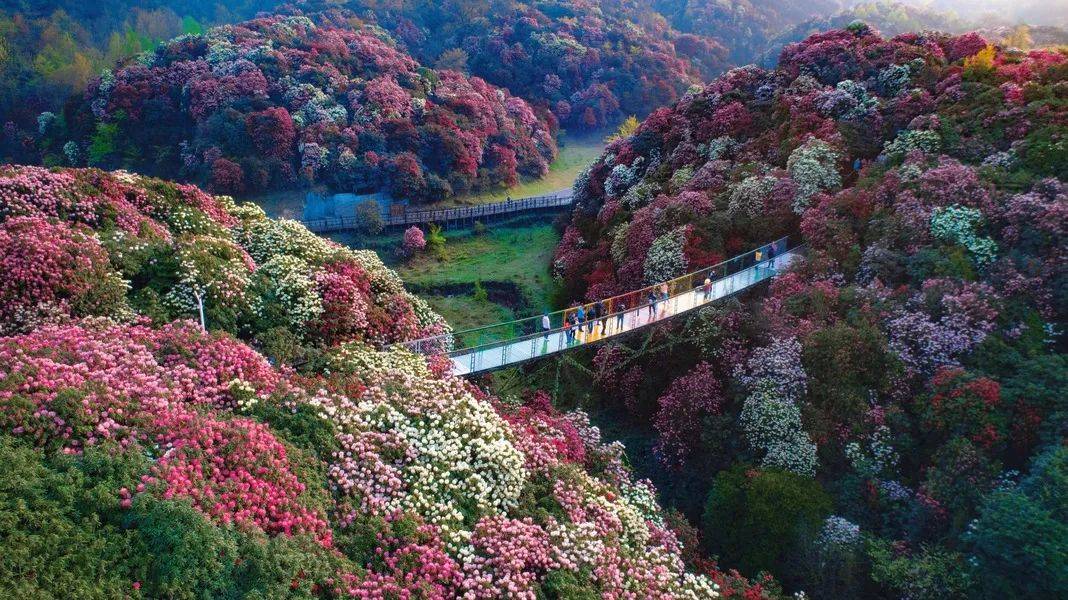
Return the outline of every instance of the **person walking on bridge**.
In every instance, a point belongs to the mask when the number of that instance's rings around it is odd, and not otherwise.
[[[551,323],[550,318],[547,312],[543,312],[541,320],[541,325],[545,339],[548,339],[550,328],[551,330]]]
[[[650,320],[655,317],[656,312],[657,308],[657,295],[654,290],[650,290],[647,297],[648,301],[649,313]]]
[[[621,300],[617,302],[615,308],[617,312],[616,317],[616,329],[617,333],[622,332],[624,323],[624,319],[627,308],[625,301]]]
[[[712,281],[710,277],[706,277],[702,285],[703,298],[706,303],[710,298],[712,291]]]
[[[605,335],[606,331],[608,313],[605,304],[600,299],[595,305],[595,309],[600,322],[600,335]]]
[[[575,315],[576,319],[574,325],[576,328],[576,332],[580,332],[583,330],[587,316],[584,306],[579,305]]]

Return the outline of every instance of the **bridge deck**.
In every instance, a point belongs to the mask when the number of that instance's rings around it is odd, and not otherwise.
[[[564,208],[571,206],[573,199],[571,189],[564,189],[544,195],[493,203],[444,209],[429,210],[425,209],[407,210],[397,214],[383,214],[383,224],[388,227],[398,227],[434,223],[444,226],[457,221],[467,222],[529,211]],[[308,229],[316,233],[324,233],[344,231],[360,228],[362,220],[354,214],[346,216],[333,216],[300,220]]]
[[[653,310],[648,304],[608,316],[593,323],[592,330],[585,327],[577,328],[573,340],[569,343],[564,329],[559,328],[498,344],[460,350],[450,354],[456,375],[472,375],[515,365],[532,359],[554,354],[628,333],[671,318],[742,291],[770,278],[797,256],[798,248],[714,281],[707,298],[702,288],[686,291],[659,302]]]

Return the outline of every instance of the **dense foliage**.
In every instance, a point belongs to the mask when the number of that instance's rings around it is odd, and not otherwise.
[[[177,319],[199,319],[202,301],[204,321],[210,329],[224,330],[251,341],[274,358],[287,359],[301,356],[317,347],[355,341],[377,346],[443,330],[446,326],[421,300],[405,291],[398,277],[371,252],[350,250],[315,236],[296,222],[269,220],[258,207],[207,194],[196,188],[119,172],[7,166],[0,168],[0,266],[5,274],[0,280],[0,334],[27,332],[46,323],[62,323],[85,317],[131,318],[141,314],[162,325]]]
[[[4,166],[0,172],[0,453],[6,469],[0,479],[0,588],[5,596],[119,597],[498,598],[606,597],[709,598],[716,590],[776,590],[697,561],[694,531],[682,520],[662,514],[649,483],[633,478],[619,445],[605,443],[583,412],[558,413],[544,394],[501,400],[449,374],[443,364],[399,350],[373,347],[443,330],[444,325],[369,251],[353,251],[316,237],[294,222],[268,220],[259,209],[181,185],[118,172]],[[272,355],[272,361],[234,335],[247,338]],[[207,331],[201,327],[197,298],[203,299]]]
[[[341,4],[347,9],[386,28],[416,56],[427,64],[466,71],[503,87],[540,107],[549,108],[565,127],[596,128],[614,124],[630,114],[645,115],[658,106],[674,101],[703,76],[719,73],[726,67],[724,49],[714,39],[675,32],[645,4],[628,1],[596,2],[588,0],[537,2],[494,0],[490,2],[410,0],[394,3],[353,0]],[[307,11],[318,10],[337,3],[312,1],[299,4]],[[347,12],[327,11],[329,19],[344,19]]]
[[[40,133],[37,118],[43,113],[58,113],[69,96],[81,93],[92,78],[116,62],[150,49],[162,41],[184,34],[201,32],[205,26],[254,17],[257,11],[270,9],[278,4],[278,0],[250,0],[223,4],[186,0],[174,2],[159,0],[101,0],[91,3],[68,0],[2,0],[0,4],[0,124],[5,127],[0,144],[0,158],[16,157],[23,160],[38,160],[36,148]]]
[[[631,136],[613,143],[575,186],[578,207],[556,253],[555,267],[573,298],[596,298],[643,286],[666,246],[677,250],[690,271],[789,233],[808,243],[807,257],[771,283],[763,300],[727,302],[637,339],[604,346],[588,359],[597,376],[595,402],[625,412],[638,432],[647,432],[657,465],[646,469],[672,504],[706,526],[706,548],[726,566],[770,570],[787,586],[820,597],[1057,597],[1068,590],[1054,570],[1063,570],[1063,489],[1046,496],[1063,474],[1068,371],[1064,337],[1068,303],[1068,53],[1000,49],[976,35],[906,34],[887,39],[860,23],[786,46],[775,70],[738,69],[645,120]]]
[[[80,100],[46,126],[55,128],[50,149],[56,161],[124,168],[205,183],[218,192],[236,193],[315,183],[354,192],[385,191],[407,200],[439,199],[478,188],[515,184],[521,176],[540,177],[557,152],[549,124],[525,102],[476,78],[422,67],[378,29],[358,25],[318,26],[306,18],[273,16],[212,29],[203,34],[177,38],[97,79]]]

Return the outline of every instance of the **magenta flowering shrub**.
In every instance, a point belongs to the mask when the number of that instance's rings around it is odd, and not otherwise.
[[[278,382],[280,376],[258,355],[236,340],[212,338],[189,323],[178,323],[158,331],[144,326],[82,325],[42,328],[32,333],[0,339],[0,402],[3,406],[3,429],[40,447],[75,454],[90,446],[112,441],[132,450],[139,447],[156,457],[152,471],[145,474],[137,491],[159,493],[163,498],[182,497],[222,524],[254,525],[271,534],[309,532],[329,546],[331,534],[321,510],[303,504],[304,485],[293,472],[284,446],[262,423],[197,410],[197,406],[234,406],[231,390],[238,381],[255,395],[266,396]]]
[[[125,304],[126,284],[111,267],[107,253],[89,229],[82,225],[70,226],[63,222],[53,223],[39,216],[23,216],[0,222],[0,334],[28,330],[42,321],[81,316],[118,316],[128,310]]]
[[[914,594],[914,582],[883,576],[905,565],[926,577],[940,571],[974,594],[986,577],[965,567],[970,544],[967,523],[978,515],[981,494],[1012,480],[1042,448],[1062,445],[1055,392],[1065,385],[1064,327],[1066,202],[1062,150],[1068,116],[1063,100],[1068,54],[992,47],[975,34],[958,36],[929,32],[885,38],[860,22],[786,46],[775,69],[737,69],[647,118],[632,136],[613,142],[574,186],[578,205],[557,249],[554,266],[572,299],[590,300],[650,284],[645,266],[673,232],[686,231],[685,257],[745,254],[784,234],[807,245],[805,255],[761,289],[578,357],[583,368],[566,375],[591,379],[596,386],[580,402],[625,409],[612,428],[655,449],[663,464],[646,468],[669,503],[690,515],[705,512],[705,545],[725,568],[765,569],[814,595]],[[789,550],[756,557],[748,540],[774,538],[763,527],[775,516],[791,529],[805,522],[796,507],[824,492],[872,546],[838,549],[836,572],[858,578],[851,584],[826,579],[826,549],[815,529]],[[781,487],[742,492],[763,477],[782,477]],[[630,372],[639,378],[624,397],[619,389]],[[925,563],[933,551],[946,558],[944,568]],[[716,379],[715,373],[734,375],[729,386]],[[873,571],[844,566],[865,560]],[[923,594],[941,588],[925,582]],[[827,523],[828,512],[810,523]],[[737,533],[745,543],[725,541]]]
[[[292,352],[279,340],[295,338],[300,344],[331,344],[354,340],[379,345],[442,332],[445,324],[420,300],[405,292],[398,278],[372,253],[353,251],[314,235],[296,222],[271,220],[259,209],[249,205],[237,206],[230,198],[212,196],[192,186],[178,185],[120,172],[110,173],[94,170],[49,170],[32,167],[5,167],[0,170],[0,247],[4,248],[0,286],[0,333],[27,331],[39,324],[86,316],[106,316],[125,319],[139,312],[162,324],[177,318],[199,319],[203,303],[205,326],[255,340],[273,355]]]
[[[152,474],[143,478],[147,489],[157,483],[163,486],[162,498],[183,497],[192,499],[194,505],[222,524],[255,525],[270,535],[283,534],[312,533],[325,547],[331,544],[331,532],[321,511],[304,505],[301,497],[307,488],[292,471],[285,446],[262,424],[239,418],[224,421],[205,417],[188,410],[167,410],[156,416],[150,426],[158,432],[155,442],[163,452]]]
[[[403,237],[401,249],[404,255],[411,256],[425,249],[427,244],[425,236],[420,228],[416,226],[412,226],[405,230]]]
[[[216,192],[233,194],[291,187],[301,182],[360,192],[382,191],[413,200],[438,199],[475,188],[515,184],[520,176],[541,177],[556,153],[552,126],[524,101],[481,80],[454,71],[426,69],[397,47],[383,29],[321,19],[318,25],[307,17],[275,15],[211,29],[203,34],[178,38],[160,46],[139,61],[106,73],[90,85],[66,138],[78,147],[95,149],[87,153],[93,166],[126,166],[146,173],[207,184]],[[93,144],[98,128],[112,127],[118,134],[107,144]]]
[[[662,461],[669,465],[682,464],[699,441],[701,421],[705,416],[719,414],[724,398],[721,384],[711,365],[707,363],[700,363],[690,373],[673,381],[665,393],[658,398],[657,403],[659,408],[654,418],[654,425],[658,432],[658,452]]]

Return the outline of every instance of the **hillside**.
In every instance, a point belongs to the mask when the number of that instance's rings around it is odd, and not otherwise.
[[[862,21],[888,37],[910,32],[935,31],[959,33],[976,29],[970,22],[960,17],[928,8],[916,7],[893,0],[878,0],[858,3],[830,16],[824,15],[803,20],[783,29],[769,39],[765,47],[753,61],[763,67],[774,67],[784,47],[789,44],[801,42],[811,35],[828,30],[845,28],[855,21]]]
[[[160,42],[182,34],[201,32],[205,27],[252,18],[259,10],[270,10],[280,3],[276,0],[252,0],[221,3],[186,0],[167,2],[160,0],[100,0],[90,3],[67,0],[0,0],[0,120],[8,129],[0,146],[0,157],[33,157],[35,153],[17,146],[33,136],[38,115],[45,111],[57,112],[72,94],[79,93],[102,69],[152,48]]]
[[[350,250],[313,236],[296,223],[266,219],[258,209],[182,185],[120,172],[3,167],[0,171],[0,450],[5,465],[0,494],[0,588],[6,597],[285,597],[555,598],[640,596],[701,599],[714,596],[713,585],[738,590],[766,588],[702,563],[700,576],[687,568],[695,550],[685,521],[659,510],[652,487],[632,476],[618,444],[606,444],[582,412],[558,413],[543,394],[501,399],[443,373],[438,363],[376,346],[441,331],[443,326],[371,252]],[[208,332],[200,329],[195,295],[203,296]]]
[[[517,182],[520,176],[540,177],[556,154],[551,125],[525,102],[476,78],[422,67],[379,30],[370,27],[314,25],[308,18],[272,16],[209,30],[204,34],[178,38],[102,77],[60,117],[41,124],[53,140],[52,151],[70,163],[129,168],[142,172],[208,184],[216,192],[240,193],[315,184],[357,192],[385,191],[415,201]]]
[[[815,597],[1056,597],[1068,589],[1062,576],[1066,534],[1063,502],[1043,494],[1064,484],[1068,360],[1065,353],[1068,202],[1068,54],[1049,51],[1013,52],[989,46],[979,36],[926,33],[884,38],[865,25],[852,25],[785,46],[776,69],[739,68],[645,120],[633,135],[612,144],[576,185],[577,208],[553,262],[572,299],[603,297],[692,271],[785,234],[808,243],[807,259],[771,283],[766,299],[746,297],[655,332],[577,356],[583,371],[564,362],[547,371],[563,392],[558,400],[586,406],[636,450],[635,463],[658,483],[667,503],[702,521],[707,551],[749,574],[767,568],[790,590],[802,589]]]
[[[307,1],[297,4],[308,16],[321,15],[335,22],[356,16],[384,27],[424,63],[468,72],[507,89],[537,106],[549,108],[565,128],[594,129],[614,124],[630,114],[645,115],[658,106],[675,101],[693,84],[726,68],[725,49],[713,39],[677,33],[643,3],[576,1],[522,2],[499,0],[488,2],[414,0],[388,4],[359,0],[339,3],[345,10],[334,9],[334,2]]]

